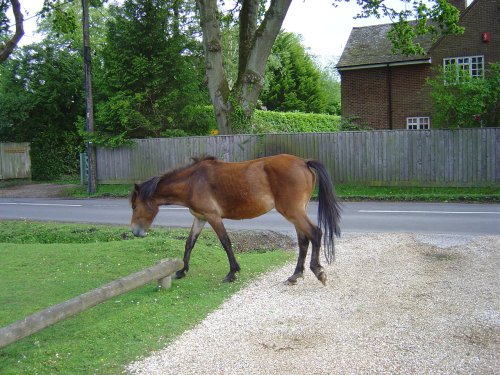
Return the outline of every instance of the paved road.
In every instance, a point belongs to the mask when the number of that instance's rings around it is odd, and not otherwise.
[[[479,235],[500,234],[500,204],[417,203],[372,202],[343,203],[343,212],[341,226],[343,232],[399,232],[469,234]],[[0,198],[0,219],[20,219],[69,222],[129,224],[131,211],[128,201],[124,199],[98,199],[70,200],[38,198]],[[272,230],[285,233],[293,233],[293,227],[274,210],[264,216],[252,220],[236,221],[226,220],[227,229]],[[189,227],[192,222],[192,217],[186,208],[169,206],[162,208],[156,219],[154,224],[158,226]],[[316,217],[317,204],[312,202],[309,207],[311,217]]]

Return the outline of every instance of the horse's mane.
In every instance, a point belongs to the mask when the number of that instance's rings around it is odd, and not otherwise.
[[[208,160],[217,160],[217,158],[213,156],[207,155],[200,155],[202,156],[193,157],[191,158],[193,162],[185,166],[180,167],[167,172],[162,175],[156,176],[149,179],[135,186],[130,199],[132,205],[138,196],[143,202],[149,202],[156,190],[159,183],[169,179],[181,172],[201,162]]]

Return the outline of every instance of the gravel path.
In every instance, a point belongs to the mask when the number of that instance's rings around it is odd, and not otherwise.
[[[439,236],[403,234],[349,234],[337,243],[337,261],[327,268],[328,284],[324,288],[309,271],[297,286],[286,286],[282,283],[293,271],[293,264],[263,276],[227,301],[195,328],[185,333],[166,348],[127,366],[126,371],[133,374],[392,374],[500,374],[500,237]]]

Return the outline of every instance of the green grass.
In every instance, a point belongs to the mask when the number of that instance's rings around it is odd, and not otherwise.
[[[131,191],[133,187],[133,184],[121,184],[105,185],[101,184],[97,186],[97,193],[89,195],[87,192],[87,187],[82,185],[76,185],[75,187],[71,187],[64,190],[64,195],[71,197],[77,198],[102,197],[110,197],[125,198],[130,196]]]
[[[164,346],[185,330],[190,328],[219,306],[226,299],[258,275],[295,257],[293,253],[281,251],[264,251],[256,249],[237,254],[242,270],[238,275],[238,281],[231,284],[221,283],[228,270],[227,258],[215,235],[208,230],[202,234],[194,250],[190,271],[183,280],[173,280],[172,288],[158,292],[154,283],[117,297],[10,345],[0,350],[0,374],[120,374],[124,365],[140,356],[145,355]],[[155,264],[160,258],[181,257],[187,232],[182,230],[154,229],[146,239],[130,238],[128,228],[124,227],[8,221],[0,221],[0,228],[0,326],[4,326],[35,312]]]
[[[374,186],[342,185],[336,185],[335,188],[337,193],[342,200],[349,201],[374,200],[407,201],[411,201],[470,202],[500,202],[500,189],[497,187],[483,187],[479,188],[469,187],[396,187]],[[98,192],[91,197],[128,197],[132,188],[131,184],[125,185],[98,185]],[[89,197],[84,186],[77,186],[66,190],[66,195],[77,198]]]
[[[496,187],[398,187],[368,186],[340,185],[336,187],[337,194],[344,200],[377,200],[400,201],[420,201],[453,202],[500,202],[500,189]]]

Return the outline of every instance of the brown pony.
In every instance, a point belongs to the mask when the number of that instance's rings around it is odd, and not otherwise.
[[[134,236],[144,237],[159,210],[159,206],[172,204],[181,205],[189,208],[194,217],[194,222],[185,245],[184,268],[176,273],[177,278],[184,277],[189,268],[189,262],[191,251],[206,222],[213,228],[228,256],[230,269],[224,281],[231,282],[236,279],[235,273],[241,270],[233,252],[230,240],[223,223],[223,219],[245,219],[254,218],[264,214],[274,208],[294,225],[298,236],[299,254],[295,271],[287,282],[294,285],[303,275],[305,260],[310,242],[312,243],[311,270],[324,285],[327,277],[319,260],[319,252],[322,234],[324,233],[324,252],[328,264],[334,259],[334,246],[333,235],[340,236],[340,208],[335,196],[330,178],[324,165],[317,161],[304,159],[290,155],[283,154],[237,163],[229,163],[220,161],[213,157],[193,158],[194,163],[159,176],[154,177],[134,187],[131,197],[133,213],[131,223]],[[306,209],[317,180],[319,185],[318,226],[312,223],[308,216]]]

